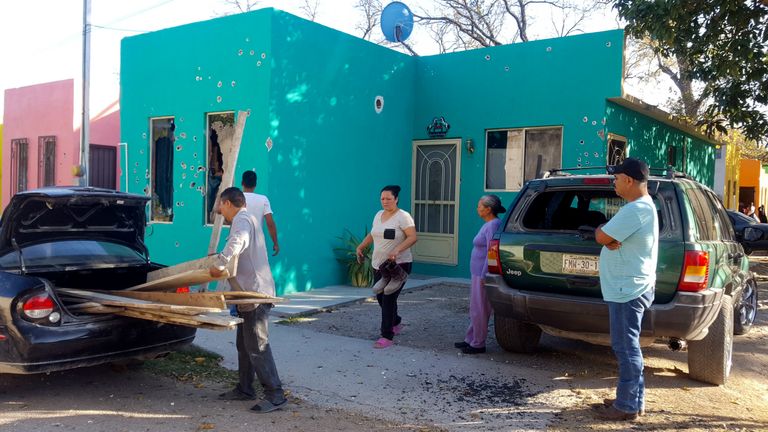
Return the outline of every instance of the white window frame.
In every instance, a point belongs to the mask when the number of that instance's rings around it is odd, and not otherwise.
[[[516,192],[520,191],[525,183],[524,174],[525,176],[525,154],[526,148],[525,135],[526,131],[544,129],[560,129],[561,134],[560,147],[560,160],[562,168],[564,129],[563,125],[551,125],[547,126],[526,127],[514,128],[504,128],[486,129],[484,135],[485,139],[484,148],[484,162],[483,189],[486,192]],[[521,166],[522,168],[520,175],[522,178],[521,187],[514,189],[491,189],[487,188],[488,162],[488,133],[493,132],[498,132],[503,131],[509,132],[514,131],[519,131],[523,133],[522,160],[523,162]]]
[[[232,114],[235,124],[237,120],[237,113],[233,110],[224,110],[226,111],[205,112],[205,165],[206,169],[205,174],[205,194],[203,202],[203,210],[204,212],[203,225],[207,227],[213,227],[215,223],[207,223],[207,207],[209,184],[208,186],[210,163],[209,155],[210,133],[210,115]]]
[[[149,184],[148,183],[149,199],[148,204],[149,208],[148,215],[148,224],[173,224],[173,221],[162,221],[153,219],[152,203],[153,189],[153,169],[154,147],[153,126],[152,124],[154,120],[173,119],[175,124],[175,116],[159,116],[157,117],[150,117],[148,120],[148,136],[149,138],[148,143],[149,151],[147,152],[149,156],[148,167],[149,174],[148,178]]]

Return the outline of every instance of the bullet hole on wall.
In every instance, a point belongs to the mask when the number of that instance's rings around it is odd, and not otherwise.
[[[607,42],[606,42],[605,46],[607,47],[611,47],[612,43],[609,41]]]
[[[145,139],[147,138],[147,135],[145,131],[143,134],[142,132],[142,138]]]
[[[375,111],[377,114],[382,112],[384,104],[384,100],[383,96],[376,96],[375,98],[374,107]]]
[[[546,50],[547,52],[551,52],[552,51],[552,47],[547,47]]]
[[[591,123],[594,127],[597,123],[594,119]]]
[[[511,69],[510,68],[509,66],[505,66],[504,70],[507,72]]]
[[[238,52],[238,56],[242,56],[244,51],[241,49],[239,49]]]
[[[259,61],[257,61],[256,65],[258,66],[256,67],[260,67],[262,64],[262,63],[259,59]]]
[[[196,182],[192,182],[191,181],[190,186],[191,189],[195,189],[196,187]]]
[[[186,132],[182,132],[180,135],[181,140],[182,139],[186,139],[187,135]]]
[[[144,154],[144,150],[142,149],[140,149],[139,152],[139,154]]]
[[[198,166],[197,170],[199,171],[197,172],[202,172],[206,171],[206,167],[201,165],[199,166]]]
[[[584,144],[584,140],[583,139],[578,142],[582,145]]]
[[[197,159],[197,152],[194,152],[193,154],[193,158]]]
[[[182,150],[182,146],[181,145],[177,145],[179,146],[176,146],[176,151],[180,151]]]
[[[222,98],[221,96],[217,96],[216,100],[217,100],[218,103],[221,103],[222,102]]]
[[[186,169],[187,168],[187,164],[185,162],[181,162],[180,165],[182,169]]]
[[[266,58],[266,53],[264,52],[261,53],[261,58],[264,59]]]
[[[485,58],[486,62],[487,61],[491,60],[491,56],[490,55],[486,55]]]
[[[250,54],[251,56],[255,55],[255,50],[250,50]]]
[[[232,81],[231,84],[232,87],[235,87],[236,85],[236,81]]]

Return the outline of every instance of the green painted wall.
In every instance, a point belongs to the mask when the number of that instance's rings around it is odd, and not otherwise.
[[[671,127],[654,119],[611,102],[607,103],[607,131],[626,137],[628,141],[628,152],[630,156],[636,157],[646,160],[651,167],[663,168],[667,166],[668,150],[671,146],[676,148],[677,170],[683,171],[696,180],[712,188],[714,184],[715,147],[703,140]]]
[[[415,138],[427,138],[425,128],[434,116],[444,116],[451,126],[448,137],[473,139],[476,149],[472,155],[462,149],[459,225],[459,254],[457,266],[416,264],[414,272],[469,278],[469,262],[472,240],[483,222],[476,214],[477,200],[486,193],[496,193],[508,207],[516,193],[485,192],[485,129],[563,126],[563,167],[596,165],[605,166],[605,142],[598,133],[604,129],[605,98],[621,96],[623,32],[619,30],[557,39],[544,40],[420,58],[417,73],[418,96],[413,130]]]
[[[148,229],[147,241],[154,260],[168,265],[206,255],[211,228],[203,225],[203,196],[197,188],[205,185],[205,176],[197,167],[206,166],[206,112],[250,110],[234,179],[238,187],[242,171],[253,168],[259,175],[258,192],[269,196],[279,230],[281,253],[270,259],[279,294],[343,283],[342,268],[334,259],[332,250],[345,227],[361,235],[379,207],[379,189],[386,184],[407,181],[410,171],[410,126],[413,115],[413,58],[273,9],[255,11],[124,39],[122,47],[121,102],[122,140],[128,143],[128,185],[131,192],[145,193],[148,183],[149,118],[156,116],[175,116],[177,121],[174,184],[175,217],[172,223],[152,223]],[[376,95],[385,96],[384,110],[378,115],[373,108]],[[265,144],[270,137],[274,146],[269,152]]]

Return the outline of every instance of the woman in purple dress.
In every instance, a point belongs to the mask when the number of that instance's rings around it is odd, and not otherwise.
[[[485,195],[479,200],[477,208],[478,214],[485,222],[473,240],[473,248],[470,261],[471,281],[470,304],[470,323],[465,336],[464,341],[455,343],[455,347],[460,349],[464,354],[477,354],[486,352],[485,344],[488,331],[488,323],[492,311],[490,303],[487,298],[484,286],[484,280],[487,269],[487,256],[489,243],[501,222],[497,215],[506,211],[497,195]]]

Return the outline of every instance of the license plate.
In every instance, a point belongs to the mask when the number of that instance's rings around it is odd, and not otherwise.
[[[563,254],[563,273],[585,275],[598,275],[599,265],[598,267],[599,258],[596,256],[581,255]]]

